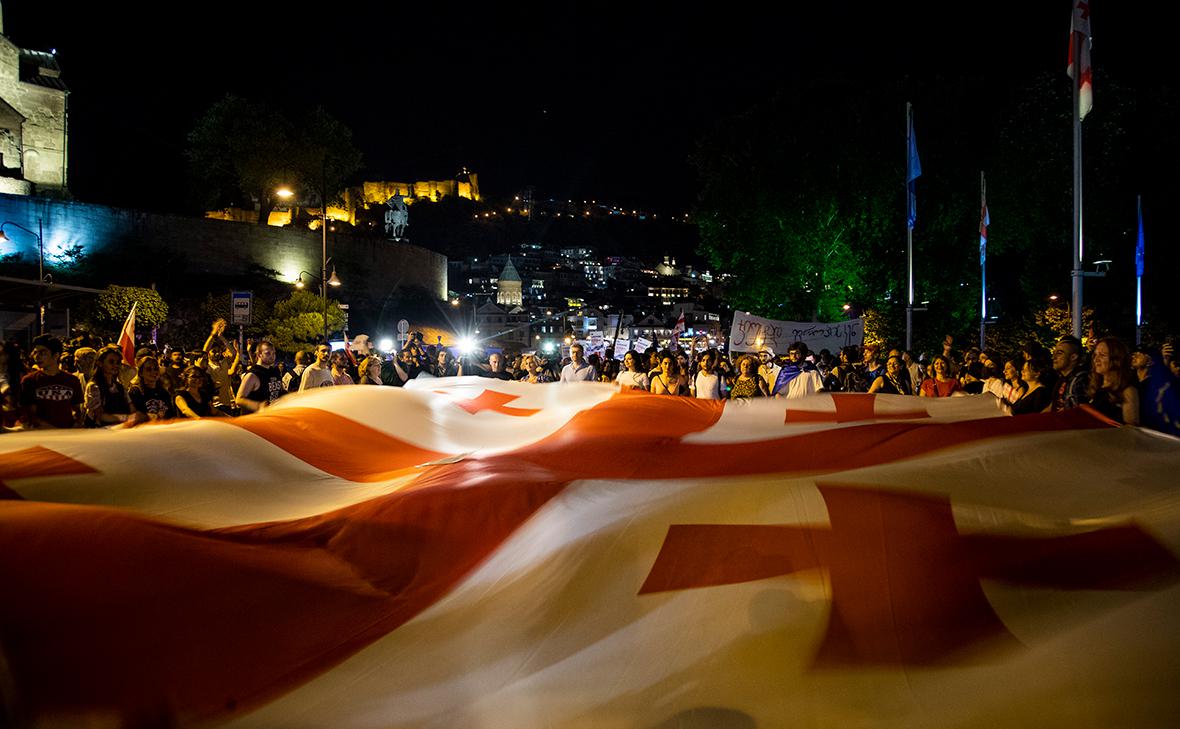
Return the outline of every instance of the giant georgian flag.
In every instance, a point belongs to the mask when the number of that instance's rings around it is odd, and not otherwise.
[[[1180,440],[1111,424],[1088,410],[1003,418],[988,396],[941,399],[835,394],[792,400],[716,402],[624,392],[596,383],[532,385],[475,378],[417,379],[408,389],[356,386],[292,395],[258,415],[107,431],[14,434],[0,440],[0,635],[8,708],[31,725],[258,727],[546,727],[1171,727],[1180,713],[1180,497]]]

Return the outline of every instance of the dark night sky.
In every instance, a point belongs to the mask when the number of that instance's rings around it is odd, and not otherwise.
[[[980,76],[981,114],[1020,79],[1046,70],[1064,74],[1070,4],[1068,0],[977,3],[829,3],[803,11],[796,2],[754,10],[751,4],[714,4],[690,11],[683,5],[643,3],[568,3],[477,4],[323,4],[319,8],[279,4],[62,4],[28,0],[4,3],[5,33],[20,46],[57,52],[70,88],[72,189],[83,200],[149,208],[179,208],[183,202],[183,138],[199,113],[227,91],[290,108],[319,103],[352,128],[372,179],[441,179],[465,164],[480,173],[485,194],[504,196],[530,183],[547,195],[606,199],[673,212],[687,211],[695,197],[695,179],[687,160],[694,138],[718,121],[800,81],[833,74],[915,78]],[[1116,73],[1125,84],[1141,82],[1147,99],[1164,76],[1163,49],[1173,43],[1176,10],[1145,10],[1146,4],[1097,0],[1093,16],[1097,111],[1102,103],[1102,72]],[[899,135],[902,129],[904,99],[898,100]]]

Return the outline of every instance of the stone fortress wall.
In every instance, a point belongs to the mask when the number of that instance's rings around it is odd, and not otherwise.
[[[257,265],[277,272],[280,279],[292,283],[302,269],[318,276],[321,265],[321,233],[303,228],[270,226],[149,213],[57,199],[0,194],[0,221],[11,221],[36,232],[39,219],[44,229],[45,258],[52,259],[78,244],[86,254],[118,256],[130,243],[142,243],[165,250],[184,252],[190,272],[233,276],[245,274]],[[363,270],[367,273],[361,281],[349,281],[348,285],[366,287],[370,298],[381,299],[395,286],[421,286],[441,301],[447,298],[447,257],[416,245],[380,239],[328,232],[328,255],[348,263],[349,270]],[[0,256],[21,252],[26,260],[37,260],[37,237],[8,227],[9,240],[0,244]]]

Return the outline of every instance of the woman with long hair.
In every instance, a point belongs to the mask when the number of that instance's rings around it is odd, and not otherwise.
[[[86,389],[84,404],[89,425],[97,427],[120,424],[129,420],[132,414],[131,404],[126,391],[119,377],[123,355],[117,348],[107,347],[100,352],[95,366],[95,370]]]
[[[1139,425],[1139,396],[1136,378],[1130,367],[1130,357],[1127,346],[1117,337],[1104,337],[1098,341],[1093,352],[1091,374],[1088,390],[1090,405],[1112,420],[1129,425]]]
[[[679,366],[675,357],[669,352],[664,352],[659,358],[659,371],[651,375],[649,389],[651,393],[659,394],[680,395],[686,392],[681,379]]]
[[[640,354],[632,350],[625,353],[623,360],[623,367],[614,380],[624,388],[648,390],[650,386],[650,381],[647,373],[643,371],[643,365]]]
[[[225,413],[213,407],[208,385],[211,384],[211,378],[204,370],[196,366],[188,366],[180,375],[181,388],[177,392],[174,399],[174,403],[181,417],[196,419],[208,417],[224,417]]]
[[[950,362],[946,356],[940,354],[933,357],[931,367],[933,374],[922,383],[919,395],[926,397],[948,397],[961,390],[961,386],[958,380],[951,374],[952,370]]]
[[[1022,372],[1025,359],[1022,355],[1006,361],[1003,368],[1001,392],[999,398],[999,406],[1006,412],[1011,412],[1012,408],[1028,391],[1029,385],[1022,379]]]
[[[1020,415],[1044,412],[1052,403],[1053,390],[1046,383],[1052,378],[1053,372],[1051,360],[1046,352],[1029,352],[1032,356],[1024,361],[1021,370],[1021,380],[1025,383],[1027,388],[1022,397],[1011,406],[1010,411],[1012,415]]]
[[[758,371],[759,363],[752,355],[744,355],[738,361],[738,375],[734,380],[732,389],[728,396],[732,399],[745,399],[757,397],[770,397],[769,387]]]
[[[163,420],[175,417],[175,411],[172,403],[173,399],[162,385],[160,366],[153,356],[145,356],[138,359],[137,374],[128,393],[137,421],[148,420]]]

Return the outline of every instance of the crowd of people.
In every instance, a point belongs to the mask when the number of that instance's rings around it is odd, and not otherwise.
[[[570,345],[566,359],[548,358],[541,352],[464,354],[457,358],[450,348],[425,344],[415,336],[392,358],[375,350],[367,336],[359,334],[346,349],[333,351],[327,343],[295,354],[293,365],[279,361],[271,341],[247,341],[243,352],[225,333],[225,320],[217,320],[201,350],[190,352],[144,347],[135,352],[134,366],[126,364],[123,350],[82,337],[67,344],[49,334],[35,338],[27,355],[12,341],[0,353],[0,390],[6,429],[134,426],[144,422],[182,418],[230,417],[259,411],[289,393],[328,386],[359,385],[401,386],[423,374],[434,377],[469,375],[534,383],[600,381],[656,394],[710,399],[795,398],[818,392],[862,392],[936,398],[991,394],[1000,408],[1014,415],[1061,410],[1086,404],[1114,421],[1177,433],[1173,415],[1180,371],[1170,343],[1158,350],[1142,347],[1131,350],[1116,337],[1095,340],[1088,352],[1076,337],[1061,337],[1050,350],[1035,342],[1008,356],[972,347],[955,353],[953,339],[947,336],[941,353],[929,358],[870,344],[814,353],[799,341],[790,345],[782,358],[767,346],[755,353],[725,354],[715,349],[656,349],[625,352],[622,361],[586,354],[581,344]]]

